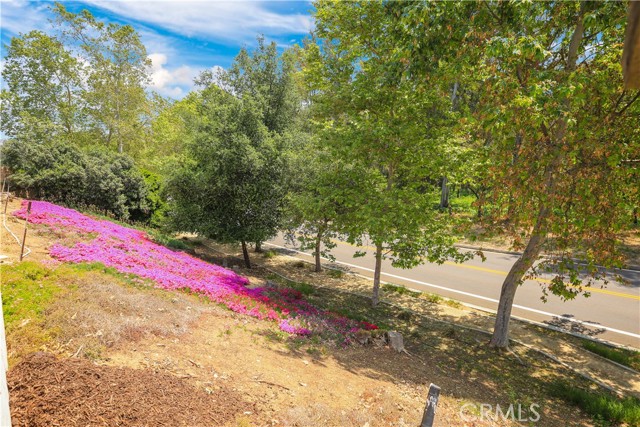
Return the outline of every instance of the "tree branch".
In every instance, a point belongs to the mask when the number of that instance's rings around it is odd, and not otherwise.
[[[621,110],[615,113],[616,116],[620,116],[640,97],[640,92],[639,90],[636,94],[628,104]]]

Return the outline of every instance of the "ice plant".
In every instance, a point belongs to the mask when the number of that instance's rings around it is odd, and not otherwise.
[[[70,246],[55,243],[49,249],[50,254],[55,260],[74,263],[89,262],[99,262],[122,273],[135,275],[152,281],[158,287],[166,289],[186,289],[205,295],[213,301],[224,305],[233,311],[258,318],[277,322],[281,330],[291,334],[306,336],[315,333],[346,336],[360,329],[378,329],[375,325],[365,322],[360,322],[317,308],[304,299],[300,292],[293,289],[266,287],[248,289],[248,280],[232,271],[178,251],[174,251],[151,241],[145,232],[122,226],[109,221],[96,219],[73,210],[46,202],[33,201],[29,222],[44,225],[56,231],[75,232],[84,237]],[[27,202],[23,202],[22,208],[13,214],[25,219]]]

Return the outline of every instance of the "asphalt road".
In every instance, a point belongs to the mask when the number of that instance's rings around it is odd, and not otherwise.
[[[627,280],[629,284],[610,283],[605,287],[600,283],[590,289],[591,296],[587,298],[580,296],[570,301],[563,301],[555,295],[549,295],[546,303],[542,301],[542,286],[548,285],[550,276],[543,276],[535,280],[526,281],[517,291],[512,316],[547,323],[587,334],[631,347],[640,348],[640,271],[623,270],[618,272]],[[382,280],[396,284],[402,284],[409,288],[436,294],[487,309],[496,310],[501,287],[504,278],[516,259],[516,255],[485,251],[486,262],[477,258],[462,264],[447,262],[442,265],[428,263],[409,270],[394,268],[389,260],[383,261]],[[358,248],[344,242],[338,242],[337,247],[332,250],[337,265],[368,277],[373,277],[374,260],[372,247]],[[277,248],[293,250],[290,254],[311,261],[311,255],[301,253],[279,236],[268,243]],[[352,258],[356,250],[367,250],[367,257]]]

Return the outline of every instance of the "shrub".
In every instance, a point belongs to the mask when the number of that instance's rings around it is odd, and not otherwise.
[[[151,213],[147,198],[148,190],[143,176],[129,156],[109,152],[103,149],[95,148],[84,150],[76,146],[60,141],[41,143],[18,140],[9,140],[2,147],[2,156],[11,173],[9,177],[11,188],[28,198],[46,200],[76,207],[92,207],[122,219],[127,219],[132,211],[144,212],[147,216]]]
[[[556,382],[552,386],[550,391],[553,395],[579,407],[592,416],[614,423],[625,423],[631,426],[640,426],[640,400],[633,397],[627,397],[623,399],[608,394],[586,391],[569,384],[562,382]]]
[[[616,348],[606,345],[590,341],[583,341],[582,347],[601,356],[618,363],[632,368],[640,371],[640,352]]]

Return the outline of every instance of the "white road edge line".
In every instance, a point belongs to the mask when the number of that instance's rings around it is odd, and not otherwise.
[[[564,316],[543,311],[514,304],[512,307],[546,316],[554,317],[576,323],[607,330],[608,331],[640,339],[640,334],[636,334],[629,332],[582,320],[568,318]],[[389,273],[381,272],[381,274],[390,277],[403,280],[414,283],[435,288],[495,303],[499,303],[498,300],[470,293],[433,284],[399,276]],[[298,253],[311,257],[314,255],[287,247],[265,242],[264,244]],[[374,272],[372,269],[356,265],[335,260],[331,262],[367,271]]]

